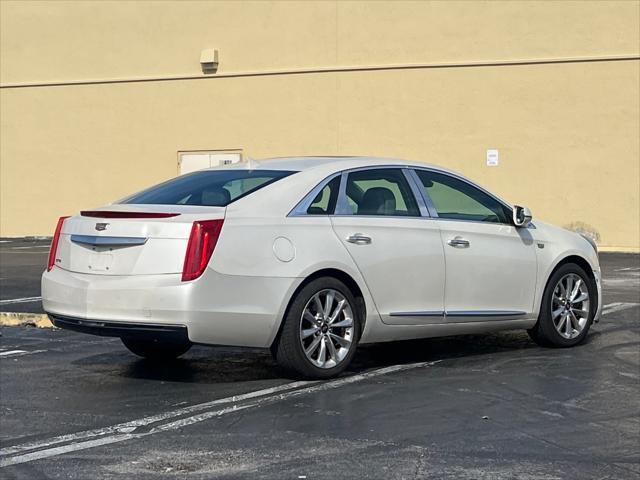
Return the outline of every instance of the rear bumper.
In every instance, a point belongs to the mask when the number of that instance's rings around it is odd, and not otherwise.
[[[73,319],[91,323],[68,322],[60,326],[90,333],[97,332],[78,329],[88,327],[100,327],[102,332],[113,332],[111,326],[136,325],[158,327],[184,326],[190,341],[194,343],[259,347],[269,347],[275,337],[288,300],[301,280],[297,278],[263,277],[224,275],[208,268],[202,276],[195,281],[183,282],[180,274],[145,275],[125,276],[75,273],[56,267],[42,276],[42,294],[44,310],[51,316],[61,319]],[[101,324],[111,327],[103,329]]]
[[[49,318],[56,327],[89,334],[101,336],[128,338],[139,340],[155,341],[171,343],[184,343],[189,342],[187,327],[182,325],[171,325],[147,323],[111,322],[107,321],[91,320],[69,317],[49,313]]]

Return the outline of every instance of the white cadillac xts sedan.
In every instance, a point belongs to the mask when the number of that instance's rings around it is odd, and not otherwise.
[[[399,160],[363,157],[316,157],[279,159],[198,171],[163,183],[102,208],[59,219],[52,242],[48,266],[42,277],[43,306],[56,326],[97,335],[116,336],[135,354],[154,359],[178,357],[195,344],[270,347],[279,365],[299,376],[324,379],[342,372],[353,358],[357,344],[526,328],[533,340],[544,346],[567,347],[581,343],[601,311],[601,275],[595,243],[581,235],[531,219],[529,210],[506,202],[458,174],[439,167]]]

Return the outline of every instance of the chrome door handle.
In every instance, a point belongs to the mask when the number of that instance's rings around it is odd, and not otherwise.
[[[451,246],[457,248],[467,248],[470,246],[470,242],[467,240],[459,236],[457,236],[452,239],[450,239],[447,243]]]
[[[358,245],[364,245],[371,244],[372,240],[369,236],[359,233],[355,233],[346,238],[346,241]]]

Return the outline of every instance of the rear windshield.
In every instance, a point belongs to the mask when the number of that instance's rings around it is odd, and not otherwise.
[[[124,199],[119,203],[132,204],[194,205],[201,206],[226,206],[230,203],[282,178],[292,174],[292,171],[267,170],[203,170],[184,175],[155,186]]]

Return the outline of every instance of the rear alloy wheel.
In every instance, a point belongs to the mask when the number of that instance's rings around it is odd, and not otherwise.
[[[352,308],[348,301],[339,291],[332,289],[327,289],[316,293],[307,303],[300,320],[300,340],[307,359],[318,368],[328,369],[337,366],[342,362],[349,352],[354,339],[354,320]]]
[[[566,264],[559,268],[552,276],[549,281],[543,296],[541,311],[537,323],[529,332],[530,337],[540,345],[547,346],[567,347],[575,345],[583,341],[587,334],[593,318],[596,292],[595,284],[577,264]]]
[[[359,336],[359,318],[355,300],[349,289],[339,280],[328,277],[312,281],[300,291],[294,299],[285,318],[281,333],[273,349],[276,360],[282,367],[306,378],[329,378],[342,372],[350,362],[355,352],[357,340]]]
[[[133,353],[141,357],[151,360],[172,360],[187,352],[191,347],[191,343],[160,342],[151,340],[140,340],[128,338],[121,338],[124,345]]]

